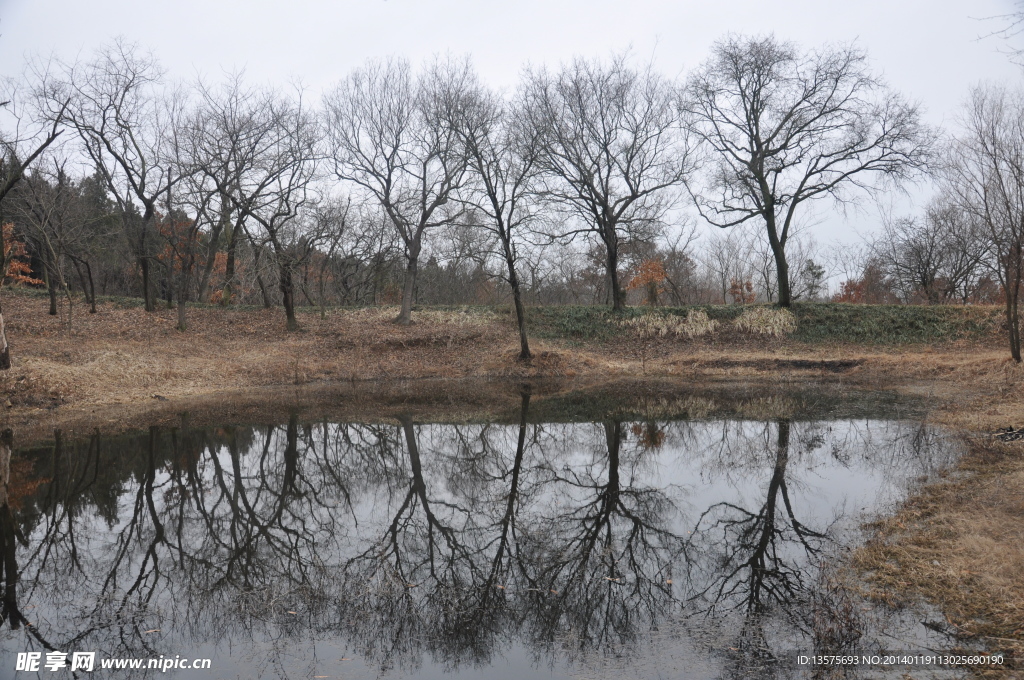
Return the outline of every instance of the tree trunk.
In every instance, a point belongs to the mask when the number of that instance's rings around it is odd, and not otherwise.
[[[230,304],[233,293],[232,287],[235,275],[236,249],[240,226],[236,223],[233,227],[228,242],[226,258],[225,280],[222,292],[221,305],[226,306]]]
[[[6,332],[6,328],[3,315],[2,307],[0,307],[0,370],[9,370],[11,367],[10,348],[7,339]]]
[[[304,276],[299,287],[308,305],[312,307],[317,307],[319,303],[315,302],[309,292],[305,278]]]
[[[219,229],[215,229],[210,238],[210,251],[207,256],[200,280],[197,292],[197,302],[206,302],[209,285],[209,280],[215,261],[218,250],[216,246],[216,242],[219,238]]]
[[[186,304],[182,296],[179,295],[177,302],[177,330],[184,333],[187,329],[186,312]]]
[[[72,261],[78,274],[86,300],[90,307],[89,313],[96,314],[95,288],[93,282],[91,268],[86,260],[82,260],[76,257],[72,257]]]
[[[1011,356],[1014,362],[1021,363],[1022,359],[1021,352],[1018,299],[1020,285],[1013,286],[1008,286],[1006,292],[1006,315]]]
[[[784,245],[780,243],[775,239],[771,239],[771,245],[776,264],[778,282],[778,303],[780,307],[787,308],[791,306],[791,291],[789,277],[789,272],[784,249]]]
[[[145,311],[150,312],[155,311],[155,307],[151,292],[149,258],[142,255],[139,259],[141,269],[144,304]]]
[[[230,224],[230,209],[226,207],[228,202],[221,193],[221,211],[220,218],[212,228],[209,241],[210,245],[197,294],[197,301],[206,303],[209,286],[209,281],[219,248],[219,242],[221,234]]]
[[[778,235],[774,200],[765,179],[761,176],[761,192],[764,199],[765,211],[764,215],[769,243],[775,260],[777,272],[778,300],[779,307],[786,308],[791,307],[791,290],[788,265],[785,254],[785,247],[788,236],[789,219],[792,215],[793,205],[789,208],[783,230],[782,239]]]
[[[515,267],[515,259],[508,239],[502,238],[509,275],[509,281],[512,292],[519,333],[521,350],[519,356],[520,361],[532,358],[529,346],[525,325],[525,311],[523,306],[519,280]]]
[[[181,274],[179,276],[179,282],[177,294],[177,330],[184,333],[187,329],[186,310],[186,305],[188,294],[188,276],[186,268],[183,263]]]
[[[621,288],[618,273],[618,242],[614,226],[605,227],[604,236],[604,241],[607,252],[606,268],[611,289],[612,307],[614,312],[621,312],[625,307],[625,295]]]
[[[294,304],[294,289],[291,270],[283,260],[280,266],[280,288],[283,298],[283,303],[286,315],[286,327],[288,331],[297,331],[299,328],[295,315]]]
[[[263,303],[265,309],[269,309],[273,306],[268,293],[267,287],[263,279],[261,274],[257,274],[257,282],[261,292]]]
[[[172,275],[168,275],[168,277],[164,279],[163,286],[166,293],[166,308],[169,310],[174,309],[175,287],[172,279]]]
[[[47,289],[49,298],[49,315],[54,316],[58,315],[57,304],[57,299],[55,286],[52,278],[50,275],[50,268],[47,263],[44,262],[42,271],[45,285]]]
[[[394,323],[402,325],[407,325],[411,324],[411,311],[414,298],[416,278],[418,269],[418,258],[420,247],[416,242],[409,250],[407,257],[407,268],[406,268],[401,310],[399,315],[394,319]]]
[[[253,249],[254,256],[253,267],[256,272],[256,280],[261,292],[265,309],[270,309],[272,305],[267,288],[259,268],[260,262],[261,248],[253,243]]]
[[[76,270],[86,303],[90,303],[90,293],[80,261],[77,258],[71,257],[71,260]]]
[[[96,295],[93,275],[90,263],[85,259],[84,264],[86,270],[89,293],[90,314],[97,314],[96,301]]]
[[[73,303],[74,305],[73,297],[67,282],[62,280],[61,283],[68,306],[67,321],[67,329],[69,334],[71,333],[73,316]]]

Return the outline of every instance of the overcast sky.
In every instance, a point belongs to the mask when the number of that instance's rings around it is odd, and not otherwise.
[[[682,75],[705,58],[713,41],[727,33],[767,33],[808,46],[829,42],[857,41],[889,83],[923,104],[929,122],[951,125],[970,85],[982,80],[1017,81],[1023,72],[1006,57],[1007,48],[1023,44],[985,36],[1005,25],[999,19],[984,20],[1013,10],[1015,0],[849,0],[843,3],[820,0],[635,0],[629,2],[598,0],[367,0],[352,1],[284,0],[178,0],[169,3],[140,0],[0,0],[0,71],[7,75],[19,74],[28,55],[53,53],[70,60],[119,35],[149,47],[174,77],[191,78],[198,73],[215,79],[222,71],[244,68],[251,80],[282,83],[298,76],[315,95],[368,58],[397,54],[417,60],[439,53],[471,54],[483,80],[500,87],[512,87],[525,62],[556,64],[575,55],[600,56],[627,49],[668,75]],[[877,223],[877,213],[870,206],[845,222],[827,216],[820,240],[848,237]]]

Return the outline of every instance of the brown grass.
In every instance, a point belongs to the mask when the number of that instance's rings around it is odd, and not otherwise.
[[[927,389],[939,406],[931,418],[937,423],[963,433],[967,453],[943,481],[922,488],[893,515],[872,524],[873,538],[854,555],[853,564],[867,576],[871,597],[898,606],[922,599],[939,606],[955,636],[993,650],[1003,650],[1016,657],[1014,669],[1024,669],[1024,442],[1000,442],[990,435],[1000,427],[1024,425],[1024,402],[1019,398],[1024,369],[998,357],[960,357],[957,361],[938,357],[932,371],[946,377],[916,389]],[[986,671],[1001,678],[1008,671]]]
[[[974,641],[986,649],[1004,651],[1017,658],[1013,666],[1020,671],[1024,653],[1024,460],[1020,444],[1002,444],[982,440],[974,442],[956,474],[946,481],[926,487],[909,500],[895,515],[876,522],[874,537],[854,555],[853,564],[866,574],[872,598],[900,607],[920,598],[939,605],[951,631],[960,639]]]
[[[92,407],[163,397],[174,398],[261,386],[316,383],[326,381],[442,377],[572,371],[571,360],[552,361],[545,345],[536,343],[540,359],[532,365],[517,364],[510,319],[429,310],[415,315],[416,323],[406,327],[391,324],[395,309],[329,312],[324,320],[317,315],[300,315],[302,331],[286,334],[280,310],[251,310],[189,309],[189,328],[184,334],[175,330],[175,311],[163,310],[148,314],[141,309],[101,304],[97,315],[77,314],[70,333],[57,318],[46,315],[44,299],[6,294],[4,302],[14,365],[12,370],[0,378],[0,386],[14,409],[85,405]]]

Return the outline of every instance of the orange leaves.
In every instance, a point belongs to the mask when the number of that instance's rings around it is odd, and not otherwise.
[[[753,289],[752,281],[748,280],[744,281],[734,278],[730,280],[729,296],[732,298],[734,304],[752,304],[756,299],[756,294]]]
[[[631,426],[631,432],[637,439],[638,444],[644,449],[650,450],[652,449],[656,450],[661,448],[665,440],[665,432],[658,427],[656,423],[649,422],[642,424],[637,423]]]
[[[833,301],[837,302],[856,303],[861,303],[865,301],[865,283],[862,278],[861,280],[846,280],[841,284],[839,293],[833,297]]]
[[[26,261],[28,256],[24,243],[14,238],[14,224],[5,222],[2,227],[4,250],[4,256],[3,261],[7,267],[3,274],[3,282],[18,283],[32,285],[40,285],[44,282],[31,276],[32,272],[30,264]]]
[[[211,272],[216,278],[218,280],[222,279],[226,276],[227,266],[227,253],[218,251],[215,255],[213,268]]]
[[[658,305],[658,296],[665,291],[661,285],[667,278],[667,274],[660,259],[651,258],[641,262],[636,273],[630,280],[627,286],[627,290],[646,289],[646,303],[653,306]]]
[[[661,261],[657,259],[649,259],[643,261],[639,266],[636,273],[631,279],[627,286],[627,290],[633,290],[643,288],[652,283],[656,285],[661,284],[668,277]]]
[[[877,304],[893,304],[899,301],[890,286],[890,282],[881,268],[875,264],[868,264],[864,269],[862,275],[859,279],[851,279],[842,283],[838,294],[833,298],[834,302]]]
[[[165,243],[163,250],[158,254],[156,259],[165,264],[170,264],[174,272],[180,272],[185,265],[185,261],[191,261],[198,251],[200,243],[198,230],[194,228],[194,223],[189,220],[175,220],[162,216],[157,223],[157,228]]]

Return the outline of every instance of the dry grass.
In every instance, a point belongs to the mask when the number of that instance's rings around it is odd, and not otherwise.
[[[339,380],[471,375],[491,359],[494,349],[515,348],[511,322],[496,314],[427,311],[414,314],[414,324],[404,327],[390,323],[398,311],[390,308],[329,312],[323,320],[316,314],[300,315],[301,331],[286,334],[280,310],[189,309],[189,330],[182,334],[175,330],[175,311],[163,310],[147,314],[141,309],[101,304],[98,315],[77,314],[70,332],[57,318],[46,315],[44,299],[7,294],[4,301],[14,366],[0,381],[0,385],[13,407],[50,407],[63,404],[100,404],[130,402],[158,395],[172,397],[251,387]]]
[[[13,370],[0,376],[0,387],[10,405],[7,414],[59,407],[95,408],[151,400],[155,394],[169,399],[256,387],[361,380],[485,377],[524,378],[590,376],[606,378],[640,375],[693,379],[771,378],[784,380],[840,373],[855,380],[991,380],[994,366],[1004,367],[1002,350],[968,344],[908,349],[805,344],[788,339],[771,339],[771,344],[743,332],[712,333],[714,322],[698,309],[686,317],[653,315],[643,357],[638,357],[628,336],[582,343],[572,339],[531,339],[536,358],[530,362],[517,362],[516,330],[511,315],[477,310],[415,312],[412,326],[394,326],[397,308],[330,310],[322,320],[317,313],[299,314],[302,331],[286,334],[280,310],[189,309],[189,331],[176,332],[174,310],[146,313],[140,308],[101,304],[98,315],[77,314],[70,333],[58,318],[47,316],[45,299],[5,293],[4,304],[14,362]]]
[[[714,332],[720,323],[711,319],[705,311],[701,310],[690,310],[687,315],[686,320],[680,326],[683,333],[690,338],[700,337]]]
[[[797,327],[797,319],[789,310],[772,307],[759,306],[745,309],[742,313],[734,322],[735,327],[741,331],[754,334],[782,338],[794,332]]]
[[[675,315],[666,315],[649,312],[642,315],[624,320],[619,323],[622,327],[632,331],[642,339],[646,340],[656,338],[676,338],[685,337],[689,339],[701,337],[714,332],[720,323],[712,320],[704,310],[690,310],[684,319]]]
[[[897,514],[874,524],[875,536],[855,554],[854,565],[867,575],[871,597],[899,607],[921,597],[939,606],[953,632],[961,639],[974,641],[986,649],[1008,652],[1017,658],[1017,670],[1024,659],[1024,459],[1020,445],[976,441],[959,471],[967,475],[927,487],[905,504]]]
[[[967,351],[956,358],[933,353],[930,366],[904,361],[906,373],[942,377],[923,386],[939,405],[931,420],[963,434],[968,453],[942,482],[922,488],[893,515],[872,524],[873,538],[854,555],[853,564],[867,576],[871,597],[898,606],[923,598],[941,608],[951,630],[962,639],[988,649],[1005,651],[1016,657],[1015,672],[1024,666],[1024,442],[1001,443],[989,435],[1000,427],[1024,425],[1024,405],[1019,397],[1024,371],[1001,357],[973,356]],[[1006,677],[1006,671],[986,671],[994,677]]]

